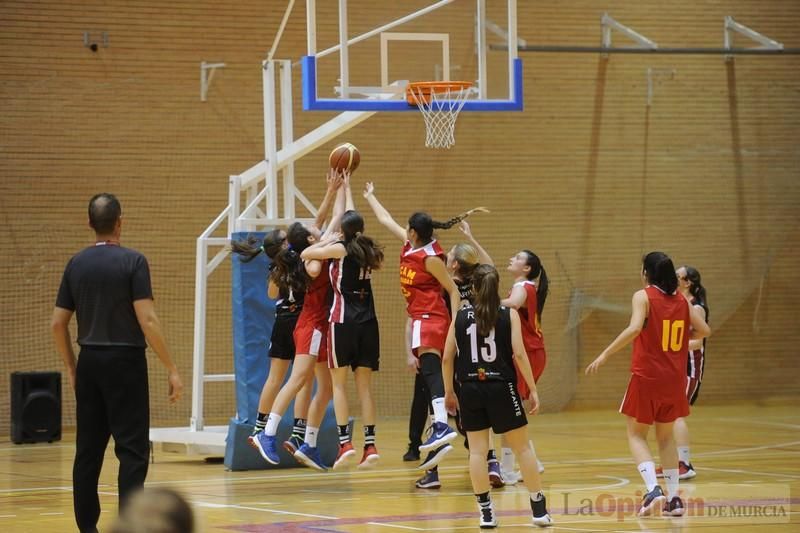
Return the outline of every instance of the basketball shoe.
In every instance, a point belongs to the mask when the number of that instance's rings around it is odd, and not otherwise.
[[[296,460],[300,463],[311,468],[321,471],[327,471],[327,467],[322,463],[319,451],[317,447],[310,447],[307,443],[303,443],[293,455]]]

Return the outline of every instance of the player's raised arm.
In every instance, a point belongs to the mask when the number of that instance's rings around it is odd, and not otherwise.
[[[406,230],[396,222],[382,204],[378,200],[374,193],[374,184],[367,181],[363,194],[376,216],[379,222],[390,231],[390,233],[405,243],[408,238]]]

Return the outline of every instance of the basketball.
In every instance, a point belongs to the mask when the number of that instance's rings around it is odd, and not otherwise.
[[[329,163],[331,168],[341,172],[348,171],[351,173],[355,171],[358,167],[360,162],[360,154],[357,148],[352,143],[345,143],[334,148],[329,157]]]

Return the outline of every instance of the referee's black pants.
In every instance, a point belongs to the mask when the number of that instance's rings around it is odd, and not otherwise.
[[[75,388],[77,425],[76,452],[73,470],[74,507],[77,524],[81,532],[95,532],[100,513],[98,482],[109,437],[114,436],[116,455],[119,461],[118,490],[120,508],[132,492],[143,486],[148,468],[149,442],[149,399],[147,365],[144,348],[120,347],[94,347],[86,346],[81,349],[77,363]]]

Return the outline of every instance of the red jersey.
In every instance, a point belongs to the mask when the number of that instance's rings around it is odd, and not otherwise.
[[[536,285],[531,281],[526,281],[515,282],[514,287],[521,286],[525,289],[526,295],[525,306],[517,310],[520,317],[522,335],[526,350],[529,354],[534,350],[545,348],[542,334],[538,310],[538,301]]]
[[[645,290],[649,301],[649,312],[643,328],[634,341],[631,369],[632,373],[645,379],[654,380],[653,387],[662,390],[683,394],[685,388],[688,345],[690,334],[690,314],[689,305],[684,296],[677,294],[668,295],[655,286],[647,286]]]
[[[410,317],[417,317],[424,314],[439,315],[449,318],[448,311],[442,296],[443,287],[436,278],[425,269],[425,258],[432,256],[437,257],[444,262],[446,256],[438,242],[434,240],[420,248],[413,249],[407,240],[403,247],[400,260],[400,275],[401,291],[407,302],[407,312]]]
[[[331,299],[331,288],[329,274],[328,260],[323,260],[320,273],[317,277],[313,279],[307,289],[302,310],[298,318],[298,322],[303,322],[308,321],[312,324],[327,323],[330,309]]]

